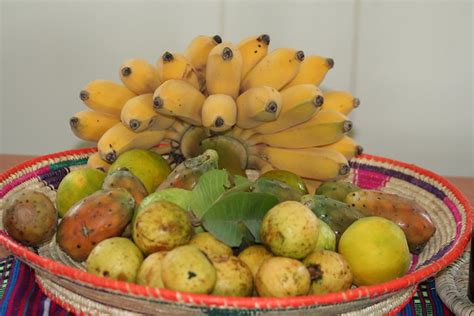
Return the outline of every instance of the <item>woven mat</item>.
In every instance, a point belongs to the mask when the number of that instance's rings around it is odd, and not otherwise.
[[[11,255],[0,262],[0,315],[73,315],[62,308],[43,294],[35,282],[34,271],[18,259]],[[402,316],[421,315],[454,315],[442,302],[436,292],[434,279],[431,278],[420,284],[416,293],[413,298],[398,315]]]

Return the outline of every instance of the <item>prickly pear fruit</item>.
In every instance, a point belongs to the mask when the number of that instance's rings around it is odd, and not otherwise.
[[[216,270],[216,283],[212,292],[210,293],[213,295],[230,296],[247,297],[252,295],[253,289],[253,276],[248,266],[235,256],[215,256],[210,258],[214,267]]]
[[[345,202],[355,207],[363,214],[367,216],[380,216],[395,222],[405,233],[410,251],[415,254],[419,254],[436,230],[436,229],[427,211],[414,201],[394,194],[368,190],[363,190],[351,193],[346,197]]]
[[[7,200],[3,213],[3,226],[11,237],[20,242],[28,246],[39,246],[50,240],[55,233],[58,215],[53,203],[45,194],[32,190],[24,190],[17,193]]]
[[[300,191],[279,180],[275,179],[267,178],[258,178],[254,183],[252,192],[259,192],[271,194],[277,197],[279,202],[290,201],[288,200],[294,201],[298,201],[301,199],[302,195]]]
[[[220,241],[213,236],[207,232],[202,232],[193,236],[190,241],[189,244],[197,247],[204,253],[209,257],[220,256],[231,256],[233,252],[231,248],[224,243]]]
[[[138,271],[136,280],[137,284],[145,285],[157,288],[164,288],[162,277],[162,262],[168,251],[162,251],[160,252],[156,252],[147,256],[141,265]]]
[[[341,180],[336,180],[334,181],[330,181],[324,182],[316,189],[315,194],[318,195],[323,195],[329,198],[343,202],[345,198],[349,193],[361,190],[358,186],[349,182]]]
[[[193,230],[191,220],[187,211],[175,204],[165,200],[161,200],[150,203],[137,214],[132,223],[132,238],[139,248],[146,254],[150,254],[154,252],[161,251],[170,250],[178,246],[188,243],[191,237]]]
[[[337,243],[344,232],[355,220],[365,217],[354,207],[352,207],[347,204],[327,197],[322,195],[306,195],[301,198],[301,203],[312,210],[316,216],[330,226],[336,235]]]
[[[201,175],[210,170],[218,168],[218,162],[219,158],[217,152],[211,149],[209,149],[200,155],[193,158],[189,158],[177,166],[160,185],[157,190],[158,191],[167,188],[173,187],[191,190],[196,184]]]
[[[133,197],[135,201],[136,206],[140,205],[141,201],[148,195],[148,193],[142,182],[127,169],[125,168],[121,168],[114,171],[108,174],[104,180],[102,188],[106,190],[116,188],[121,188],[125,189],[130,192]]]
[[[120,236],[132,218],[135,202],[131,194],[126,189],[118,188],[119,189],[100,190],[75,204],[67,213],[59,224],[57,233],[56,240],[60,248],[73,259],[77,261],[81,261],[85,260],[93,248],[102,240],[113,237]]]
[[[86,261],[86,269],[89,273],[122,281],[131,282],[135,282],[138,270],[143,261],[143,255],[133,242],[130,239],[122,237],[111,237],[100,242],[93,248]]]
[[[259,179],[260,178],[266,178],[278,180],[285,183],[292,188],[299,191],[300,195],[304,195],[309,193],[305,182],[300,176],[292,172],[285,170],[270,170],[260,175]]]

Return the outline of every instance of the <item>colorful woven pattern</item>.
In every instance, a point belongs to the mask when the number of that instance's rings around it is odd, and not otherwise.
[[[104,308],[117,308],[127,315],[139,312],[153,314],[161,313],[169,315],[232,314],[258,315],[267,312],[275,312],[279,314],[305,314],[312,315],[316,312],[327,314],[367,315],[372,314],[397,314],[408,303],[415,292],[417,284],[431,277],[457,258],[463,252],[470,237],[472,224],[470,203],[456,188],[443,178],[433,173],[415,166],[384,158],[367,155],[363,155],[352,161],[352,172],[348,178],[363,188],[376,189],[414,199],[429,211],[437,230],[422,252],[413,258],[410,273],[403,277],[378,285],[351,289],[342,293],[284,298],[247,298],[200,295],[146,287],[99,277],[86,273],[80,264],[72,264],[53,242],[39,249],[39,255],[15,242],[0,230],[0,242],[13,253],[37,271],[37,279],[40,285],[50,297],[73,310],[78,311],[98,312]],[[54,201],[58,183],[70,170],[83,167],[87,158],[94,150],[86,149],[53,154],[22,164],[0,176],[0,207],[10,195],[25,188],[41,190]],[[64,295],[69,290],[70,296]]]

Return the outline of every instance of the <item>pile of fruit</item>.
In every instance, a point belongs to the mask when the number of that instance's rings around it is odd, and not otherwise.
[[[345,291],[353,286],[378,284],[405,275],[410,267],[411,253],[419,253],[436,230],[427,213],[415,202],[396,195],[363,189],[343,180],[325,181],[311,194],[300,175],[284,170],[270,170],[252,180],[219,168],[219,154],[212,149],[178,164],[173,170],[165,158],[151,150],[135,149],[123,152],[107,171],[85,167],[70,172],[61,180],[54,203],[42,193],[32,190],[20,191],[8,199],[3,214],[4,226],[10,236],[26,245],[38,247],[50,241],[54,234],[59,249],[78,262],[83,262],[88,272],[100,276],[143,285],[193,293],[247,297],[284,297]]]
[[[348,161],[362,152],[362,148],[348,135],[353,123],[346,117],[360,102],[349,93],[340,91],[321,91],[318,87],[328,71],[334,66],[334,60],[287,48],[278,48],[268,53],[270,39],[268,34],[247,38],[235,46],[217,36],[199,36],[194,38],[182,54],[165,52],[154,66],[141,59],[129,59],[119,69],[123,85],[106,80],[91,81],[80,93],[80,98],[90,109],[76,113],[70,120],[71,129],[81,139],[97,142],[97,153],[91,155],[85,167],[70,172],[61,181],[54,201],[34,190],[23,190],[9,197],[3,211],[3,225],[11,237],[28,246],[39,247],[54,239],[61,250],[75,261],[84,263],[87,272],[100,276],[155,287],[195,293],[231,296],[284,297],[345,291],[353,286],[377,284],[402,276],[408,272],[412,253],[420,253],[435,231],[429,215],[414,201],[392,194],[361,189],[345,180],[350,170]],[[257,170],[251,178],[249,169]]]
[[[123,85],[109,80],[95,80],[87,84],[80,93],[80,98],[89,109],[74,114],[69,123],[76,136],[87,141],[97,142],[98,153],[90,158],[89,166],[106,168],[124,152],[131,149],[149,149],[160,144],[159,153],[168,154],[173,164],[197,156],[207,149],[215,149],[222,158],[219,165],[235,174],[243,174],[245,169],[254,169],[263,172],[273,169],[283,169],[291,171],[306,179],[322,181],[342,177],[349,172],[348,160],[362,152],[362,148],[347,134],[352,128],[352,123],[346,116],[359,105],[359,100],[346,91],[321,91],[318,87],[334,64],[332,59],[315,55],[305,56],[304,51],[288,48],[279,48],[269,51],[270,37],[265,34],[245,39],[236,45],[222,40],[220,36],[198,36],[191,41],[183,53],[164,52],[154,65],[137,58],[125,61],[120,67],[119,74]]]

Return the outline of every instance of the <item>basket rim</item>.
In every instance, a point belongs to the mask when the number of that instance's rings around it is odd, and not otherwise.
[[[396,279],[378,285],[364,286],[341,292],[318,295],[311,295],[294,297],[276,298],[248,297],[250,298],[218,296],[203,294],[195,294],[151,287],[110,279],[94,275],[41,256],[11,239],[3,230],[0,234],[0,243],[15,255],[55,275],[67,278],[87,285],[114,291],[120,293],[147,298],[151,296],[166,302],[205,307],[221,307],[254,309],[257,305],[260,310],[275,309],[295,309],[319,305],[342,303],[363,299],[367,299],[399,290],[418,283],[444,268],[458,258],[463,252],[470,238],[472,230],[472,208],[467,198],[447,179],[433,172],[415,165],[384,157],[367,154],[362,154],[356,159],[366,159],[382,163],[386,163],[405,168],[433,179],[447,188],[465,209],[466,221],[466,227],[450,250],[439,259],[411,273]],[[9,169],[0,175],[0,183],[18,171],[47,160],[69,155],[77,155],[94,153],[98,149],[90,147],[59,152],[33,158]]]

